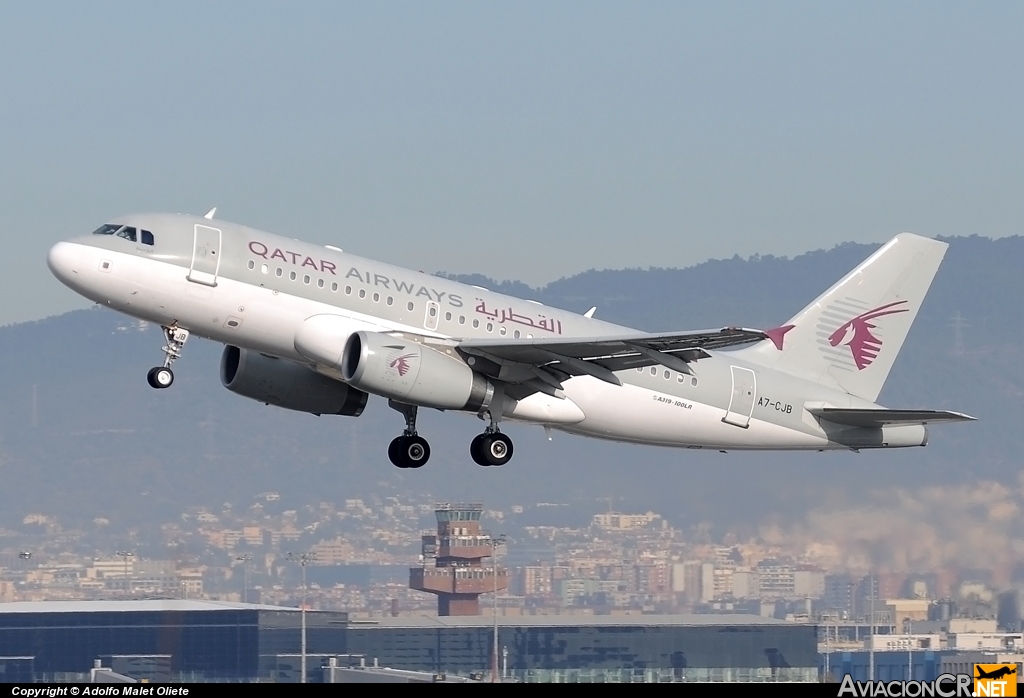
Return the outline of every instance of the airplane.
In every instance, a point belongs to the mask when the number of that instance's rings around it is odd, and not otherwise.
[[[405,430],[389,444],[388,457],[399,468],[420,468],[430,459],[430,443],[416,431],[419,408],[470,413],[489,423],[470,443],[471,460],[482,466],[504,466],[513,456],[513,441],[499,428],[502,421],[525,422],[572,434],[637,444],[716,450],[852,450],[925,446],[930,423],[974,420],[966,414],[942,410],[888,409],[875,402],[949,245],[910,233],[899,234],[783,325],[765,330],[729,326],[710,330],[649,333],[602,321],[590,309],[584,315],[356,256],[331,245],[312,244],[215,219],[215,208],[203,217],[178,214],[138,214],[116,218],[87,235],[55,243],[48,252],[48,267],[63,284],[99,304],[164,328],[164,362],[149,371],[148,382],[155,389],[167,389],[175,379],[171,368],[192,334],[225,344],[219,369],[222,384],[232,392],[274,406],[319,415],[360,416],[371,394],[384,398],[405,418]]]
[[[1017,669],[1008,665],[1004,665],[990,672],[983,670],[979,664],[975,664],[976,679],[991,679],[998,680],[1002,678],[1016,673]]]

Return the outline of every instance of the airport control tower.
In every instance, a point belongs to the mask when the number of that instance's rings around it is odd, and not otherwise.
[[[494,550],[496,542],[490,535],[481,531],[480,523],[482,504],[437,504],[435,510],[437,525],[437,535],[423,535],[422,540],[422,567],[410,568],[410,588],[438,595],[438,616],[480,615],[479,595],[486,593],[496,593],[507,588],[507,571],[494,565]],[[490,565],[485,567],[484,558],[490,558]]]

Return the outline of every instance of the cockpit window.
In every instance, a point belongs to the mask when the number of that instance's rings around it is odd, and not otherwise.
[[[143,244],[152,246],[154,243],[154,237],[151,231],[145,230],[140,230],[140,242]]]
[[[137,241],[137,233],[136,228],[128,226],[112,224],[105,224],[92,233],[96,235],[113,235],[135,242]],[[152,240],[152,234],[148,235]],[[144,244],[153,244],[151,242]]]
[[[137,233],[135,228],[133,227],[124,226],[115,233],[116,236],[129,240],[136,243],[137,237]]]

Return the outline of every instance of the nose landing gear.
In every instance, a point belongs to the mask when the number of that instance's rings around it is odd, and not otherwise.
[[[171,386],[175,377],[170,367],[181,355],[185,344],[189,336],[189,331],[174,326],[168,327],[163,328],[167,344],[162,349],[165,354],[165,359],[162,366],[152,368],[147,375],[148,384],[155,389],[165,389]]]
[[[150,386],[156,389],[163,389],[168,387],[172,384],[174,379],[173,373],[168,367],[156,367],[149,370],[147,376],[147,380]]]

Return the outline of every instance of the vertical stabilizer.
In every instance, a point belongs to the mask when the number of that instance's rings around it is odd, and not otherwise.
[[[948,246],[942,242],[904,232],[894,238],[781,327],[767,332],[770,339],[736,353],[746,359],[788,373],[838,388],[858,397],[875,401],[904,342]]]

